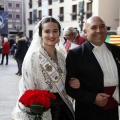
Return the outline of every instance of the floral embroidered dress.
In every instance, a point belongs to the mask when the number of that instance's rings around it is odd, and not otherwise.
[[[56,50],[57,54],[57,62],[51,59],[51,58],[47,53],[41,46],[40,48],[33,52],[33,53],[30,60],[29,58],[27,65],[23,63],[23,74],[19,84],[20,94],[19,98],[27,89],[36,89],[47,90],[53,93],[59,93],[59,94],[66,104],[70,110],[74,117],[74,111],[73,113],[72,105],[69,100],[66,93],[64,86],[66,73],[65,64],[65,58],[60,52]],[[27,109],[23,106],[21,106],[23,110],[19,109],[19,103],[17,102],[16,106],[14,109],[12,114],[13,120],[34,120],[34,116],[28,114],[24,112],[22,112],[26,110]],[[60,91],[59,84],[57,87],[57,82],[52,81],[52,80],[49,74],[48,73],[49,71],[53,69],[53,67],[55,68],[58,74],[58,76],[57,76],[63,85],[62,91],[61,89]],[[43,113],[42,120],[52,120],[51,109],[49,109],[49,110]],[[41,57],[42,57],[50,63],[48,64],[50,65],[46,64],[46,69],[44,69],[44,64],[41,64]],[[47,71],[48,69],[48,72],[45,72]]]

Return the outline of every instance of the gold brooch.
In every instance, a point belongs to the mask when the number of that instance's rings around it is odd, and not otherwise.
[[[46,64],[45,67],[46,67],[46,71],[50,72],[51,70],[52,72],[52,66],[48,64]]]

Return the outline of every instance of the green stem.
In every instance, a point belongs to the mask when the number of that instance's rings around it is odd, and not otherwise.
[[[35,120],[42,120],[41,116],[40,115],[36,115],[35,118]]]

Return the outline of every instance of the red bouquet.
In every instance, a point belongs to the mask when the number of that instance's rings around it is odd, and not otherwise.
[[[20,97],[19,102],[20,102],[26,107],[30,108],[30,111],[28,112],[24,111],[27,113],[33,115],[35,115],[35,120],[41,120],[41,117],[43,113],[44,112],[50,108],[52,100],[56,99],[56,96],[53,94],[45,90],[39,90],[35,89],[37,90],[26,90],[24,94]]]

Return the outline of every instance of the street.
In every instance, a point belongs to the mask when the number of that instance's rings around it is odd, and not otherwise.
[[[17,72],[17,64],[15,60],[13,58],[9,57],[9,61],[8,65],[5,65],[6,59],[4,59],[4,64],[2,65],[0,65],[0,120],[11,120],[11,113],[16,103],[19,92],[18,88],[18,84],[21,77],[14,74]],[[0,59],[1,61],[1,57],[0,55]]]

